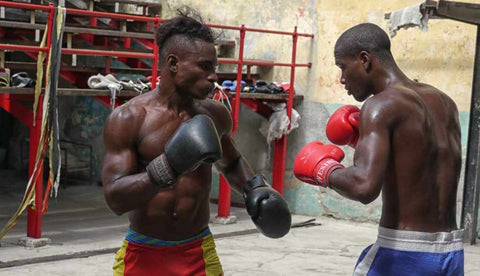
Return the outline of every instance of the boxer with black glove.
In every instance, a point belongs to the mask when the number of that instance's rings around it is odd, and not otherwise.
[[[224,275],[216,250],[213,237],[209,229],[210,215],[210,197],[212,186],[212,162],[228,182],[231,187],[244,195],[248,213],[260,231],[268,237],[277,238],[284,236],[290,230],[291,218],[287,204],[280,194],[268,186],[262,176],[255,176],[254,171],[236,147],[232,135],[233,123],[228,109],[222,104],[208,98],[218,81],[216,73],[217,55],[214,44],[215,36],[209,27],[190,17],[183,15],[164,21],[156,31],[155,38],[159,52],[159,73],[161,80],[156,89],[133,98],[113,111],[106,120],[104,131],[105,152],[102,171],[102,184],[106,201],[111,210],[118,215],[128,213],[129,227],[121,248],[115,256],[114,275]]]
[[[289,232],[291,225],[291,215],[286,201],[279,193],[268,185],[263,175],[256,175],[246,183],[243,189],[245,202],[247,211],[259,231],[266,236],[272,238],[281,238]]]
[[[212,163],[219,159],[222,155],[222,151],[216,129],[212,120],[208,116],[200,114],[195,116],[181,125],[170,139],[165,146],[165,152],[150,162],[146,168],[147,173],[153,183],[162,188],[172,185],[177,177],[182,174],[193,170],[199,166],[202,161]]]

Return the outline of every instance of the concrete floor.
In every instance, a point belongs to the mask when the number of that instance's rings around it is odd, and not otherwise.
[[[7,275],[112,275],[111,268],[115,251],[119,246],[129,224],[125,216],[118,217],[107,208],[104,202],[101,187],[93,186],[70,186],[60,191],[57,199],[51,199],[49,212],[43,217],[43,236],[52,239],[52,244],[41,248],[29,249],[16,244],[19,238],[24,237],[26,232],[26,216],[22,216],[18,224],[1,240],[0,255],[0,276]],[[223,265],[225,275],[350,275],[361,251],[375,240],[377,228],[375,224],[351,222],[324,217],[293,216],[293,223],[299,223],[315,218],[315,223],[307,226],[293,228],[287,236],[278,240],[269,239],[257,233],[244,209],[232,208],[232,215],[237,216],[237,223],[228,225],[210,224],[211,230],[216,238],[217,250]],[[23,193],[21,188],[11,188],[18,185],[3,185],[4,181],[0,183],[0,225],[3,226],[17,207]],[[480,275],[480,245],[465,245],[465,275]],[[215,216],[217,206],[211,204],[211,216]],[[9,179],[0,171],[0,179],[14,181]]]

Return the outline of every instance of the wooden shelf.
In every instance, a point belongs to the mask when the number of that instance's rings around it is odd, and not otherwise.
[[[160,7],[163,5],[159,3],[154,3],[145,1],[133,0],[95,0],[96,3],[94,4],[112,4],[112,5],[117,3],[122,4],[130,4],[143,7]]]
[[[110,91],[106,89],[105,90],[101,89],[88,89],[66,88],[58,88],[57,92],[59,96],[111,96]],[[9,87],[7,88],[0,88],[0,94],[23,95],[34,95],[34,88],[23,88]],[[123,90],[116,95],[119,97],[133,97],[139,95],[139,93],[133,90]]]
[[[251,99],[259,101],[270,102],[287,102],[289,95],[286,93],[273,94],[261,93],[247,93],[245,92],[240,94],[240,98],[243,99]],[[293,105],[295,106],[302,102],[304,97],[303,95],[294,95],[293,98]],[[229,92],[228,95],[231,99],[235,97],[235,93],[233,93]]]
[[[45,29],[45,24],[30,24],[32,23],[14,21],[0,20],[0,27],[18,29],[27,29],[34,30],[38,29],[41,30]]]
[[[60,69],[62,71],[68,71],[86,73],[96,74],[101,73],[106,73],[104,67],[97,67],[75,66],[70,66],[62,65]],[[115,73],[130,74],[151,75],[153,69],[147,68],[121,68],[111,67],[109,72]],[[4,67],[18,71],[27,70],[36,70],[38,65],[34,62],[15,62],[7,61]],[[235,80],[238,73],[230,73],[218,72],[217,76],[220,82],[224,80]],[[250,74],[250,78],[255,79],[259,79],[261,75],[257,74]],[[242,74],[242,79],[246,80],[248,76],[247,74]]]
[[[65,88],[60,88],[57,90],[59,96],[110,96],[110,91],[101,89],[87,89]],[[267,102],[286,102],[288,99],[288,94],[283,93],[281,94],[252,93],[251,93],[241,93],[240,96],[241,99],[249,99]],[[25,95],[34,95],[34,88],[20,88],[10,87],[8,88],[0,88],[0,94]],[[139,93],[135,91],[131,90],[123,90],[116,96],[123,97],[133,97],[139,95]],[[303,101],[303,95],[294,95],[294,105],[296,105]],[[227,93],[231,98],[235,97],[235,93]]]
[[[251,64],[243,64],[246,66],[261,66],[268,67],[272,67],[275,65],[264,65],[262,64],[258,65],[255,63],[273,63],[273,61],[271,60],[250,59],[249,59],[244,59],[243,61]],[[235,58],[227,58],[221,57],[223,58],[218,58],[227,61],[226,63],[234,64],[233,62],[239,59]],[[229,61],[231,62],[228,62]]]

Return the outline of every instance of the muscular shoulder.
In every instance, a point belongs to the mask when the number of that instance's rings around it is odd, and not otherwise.
[[[142,99],[135,98],[130,101],[116,108],[107,118],[104,129],[104,137],[105,143],[120,144],[129,144],[134,142],[138,134],[138,131],[145,117],[146,112],[144,107],[142,105]]]
[[[430,85],[426,84],[421,84],[424,90],[428,91],[431,93],[436,94],[445,106],[449,111],[457,111],[457,107],[455,102],[454,102],[452,98],[442,91]]]
[[[440,90],[432,86],[427,84],[419,83],[417,87],[417,90],[421,95],[430,110],[436,113],[440,118],[443,122],[449,118],[458,116],[458,110],[455,102],[447,94]]]
[[[201,102],[202,106],[215,123],[217,130],[220,135],[230,134],[232,127],[232,121],[231,116],[229,110],[225,106],[225,105],[219,102],[210,99],[206,99]]]
[[[360,118],[362,125],[377,126],[383,126],[387,127],[392,125],[400,118],[405,114],[404,106],[403,101],[399,99],[399,95],[394,92],[396,91],[389,89],[391,90],[386,90],[366,100],[361,109],[361,114]]]

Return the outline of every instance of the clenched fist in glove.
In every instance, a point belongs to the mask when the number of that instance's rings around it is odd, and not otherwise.
[[[359,137],[359,123],[360,109],[353,105],[346,105],[341,107],[334,112],[329,119],[326,126],[326,134],[329,140],[333,143],[337,145],[348,145],[355,148]]]
[[[330,175],[335,169],[344,168],[344,166],[340,164],[344,157],[344,152],[338,147],[334,145],[325,145],[317,140],[309,143],[300,150],[295,159],[293,168],[295,176],[302,181],[310,184],[328,187],[328,179]]]
[[[272,238],[281,238],[289,232],[291,225],[291,214],[286,201],[279,193],[268,185],[265,179],[262,175],[256,175],[244,185],[244,197],[247,211],[259,231],[266,236]]]
[[[165,152],[150,162],[146,168],[147,173],[153,183],[162,188],[168,187],[173,184],[178,176],[196,169],[202,162],[207,162],[212,163],[222,157],[222,151],[219,138],[213,121],[206,115],[200,114],[184,122],[180,126],[169,140],[165,146]]]

